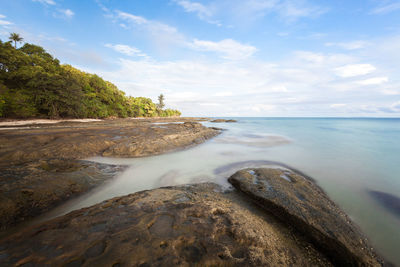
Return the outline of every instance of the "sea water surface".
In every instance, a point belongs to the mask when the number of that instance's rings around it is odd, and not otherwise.
[[[228,187],[227,178],[237,170],[247,167],[277,166],[279,162],[290,166],[314,178],[333,200],[357,223],[370,239],[372,243],[385,258],[400,266],[400,214],[398,213],[399,203],[389,203],[391,199],[380,202],[371,191],[384,192],[400,198],[400,119],[352,118],[235,118],[237,123],[217,123],[204,122],[206,126],[220,127],[226,129],[222,134],[198,146],[185,150],[152,157],[125,159],[95,157],[88,160],[105,163],[129,165],[128,169],[112,181],[92,192],[70,201],[45,216],[47,218],[57,216],[76,209],[92,205],[110,198],[157,187],[209,181],[216,182]],[[161,127],[157,123],[153,127]],[[392,204],[392,209],[387,207]]]

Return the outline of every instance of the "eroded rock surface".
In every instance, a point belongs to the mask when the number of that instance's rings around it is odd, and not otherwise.
[[[0,241],[0,266],[14,265],[39,266],[47,265],[56,266],[235,266],[332,266],[327,258],[303,238],[297,235],[295,231],[264,211],[237,192],[223,193],[218,185],[206,183],[202,184],[162,188],[133,194],[108,200],[94,206],[76,211],[13,235]]]
[[[229,119],[217,119],[210,121],[213,123],[230,123],[237,122],[237,120]]]
[[[0,231],[41,213],[70,198],[87,191],[113,177],[122,170],[122,166],[117,166],[78,161],[82,159],[93,156],[128,157],[139,157],[159,154],[181,149],[201,143],[221,132],[218,130],[205,127],[191,119],[180,118],[176,119],[120,119],[81,123],[75,122],[62,122],[50,125],[25,125],[10,129],[0,127]]]
[[[161,153],[167,152],[202,143],[208,139],[218,134],[220,131],[202,126],[199,122],[186,122],[182,124],[169,125],[177,130],[161,134],[159,134],[167,128],[156,128],[155,133],[149,132],[144,139],[130,138],[129,139],[111,146],[102,153],[103,156],[120,157],[136,157],[160,154]]]
[[[82,123],[60,123],[53,125],[43,125],[28,129],[24,128],[0,131],[0,167],[5,164],[17,164],[50,158],[67,159],[81,159],[101,155],[113,157],[136,157],[154,155],[172,151],[200,143],[220,133],[220,131],[205,127],[197,122],[188,121],[178,124],[171,120],[165,120],[166,124],[159,125],[152,123],[160,120],[143,120],[120,119],[116,120],[106,120],[98,122]]]
[[[262,168],[258,169],[248,169],[239,171],[230,177],[229,181],[236,188],[251,198],[263,208],[295,228],[301,234],[312,243],[320,251],[326,255],[335,265],[342,266],[379,266],[382,262],[376,255],[364,236],[344,212],[339,209],[314,182],[292,171],[283,169]]]
[[[125,169],[125,166],[104,164],[80,160],[64,160],[52,159],[50,160],[41,160],[37,162],[5,167],[1,167],[0,178],[0,230],[4,230],[25,220],[31,218],[51,209],[58,204],[72,197],[77,196],[97,186],[114,177]]]

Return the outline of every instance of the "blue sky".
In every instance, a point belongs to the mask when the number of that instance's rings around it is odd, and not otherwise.
[[[216,0],[202,1],[180,0],[133,0],[129,1],[107,0],[13,0],[1,2],[0,11],[0,38],[6,41],[10,32],[16,32],[22,35],[25,41],[42,45],[63,63],[67,63],[91,73],[96,73],[115,84],[129,95],[151,97],[154,101],[161,92],[165,95],[168,107],[180,109],[185,116],[343,116],[400,117],[400,0],[240,0]]]

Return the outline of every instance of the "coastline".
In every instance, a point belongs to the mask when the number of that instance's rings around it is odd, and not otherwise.
[[[161,154],[187,148],[202,143],[220,133],[221,131],[205,127],[192,118],[160,118],[123,119],[79,121],[73,120],[53,121],[53,123],[35,124],[31,121],[9,122],[21,126],[8,130],[6,124],[0,134],[0,170],[2,183],[0,187],[0,227],[2,231],[43,213],[68,200],[84,193],[110,180],[123,171],[125,167],[120,165],[99,164],[82,160],[94,156],[129,157],[141,157]],[[32,128],[26,125],[35,125]]]
[[[312,178],[294,169],[270,169],[283,173],[273,176],[279,183],[272,181],[267,169],[245,169],[231,176],[229,182],[237,189],[226,191],[218,185],[210,183],[163,187],[114,198],[102,202],[35,225],[29,225],[0,238],[0,255],[7,255],[4,264],[71,264],[88,265],[104,263],[127,265],[154,264],[224,264],[229,265],[246,264],[256,266],[268,264],[328,266],[337,264],[375,266],[383,266],[383,260],[373,250],[368,241],[359,229],[325,194]],[[81,159],[91,156],[102,155],[110,157],[141,157],[167,153],[199,144],[220,133],[220,129],[212,127],[207,128],[189,118],[168,119],[112,120],[86,123],[66,122],[26,129],[24,125],[17,131],[3,130],[0,134],[0,139],[10,137],[15,143],[7,143],[8,147],[19,143],[17,151],[11,151],[8,155],[0,154],[0,168],[12,178],[23,177],[26,181],[13,188],[13,182],[9,183],[3,188],[29,199],[23,210],[29,210],[28,205],[34,195],[39,196],[44,208],[37,213],[14,215],[26,220],[110,180],[124,170],[125,166],[88,162]],[[54,198],[54,192],[60,192],[59,181],[67,181],[60,187],[73,189]],[[276,191],[280,195],[288,194],[276,203],[269,193]],[[247,176],[245,186],[232,181],[238,176]],[[299,215],[295,210],[305,208],[304,199],[311,201],[306,206],[309,211]],[[32,178],[40,183],[34,189],[25,187],[32,184]],[[292,195],[297,196],[288,208],[286,201]],[[35,147],[25,146],[33,140],[39,140]],[[53,198],[43,201],[43,197],[49,191]],[[293,193],[289,191],[292,184],[300,186]],[[123,256],[133,254],[140,250],[143,256]],[[127,247],[124,240],[135,241]],[[32,247],[28,256],[24,251]],[[338,217],[333,225],[328,222]],[[46,190],[41,190],[40,185],[45,185]],[[321,199],[326,199],[326,203],[319,203]],[[14,200],[21,202],[14,194]],[[86,179],[93,176],[99,179]],[[256,238],[252,232],[258,233]],[[55,183],[49,183],[53,179]]]
[[[383,266],[383,261],[375,252],[363,235],[344,213],[321,191],[308,179],[290,171],[263,168],[265,169],[246,169],[233,174],[229,180],[237,189],[226,191],[215,183],[205,183],[166,187],[142,191],[127,195],[106,200],[90,207],[80,209],[23,230],[0,240],[0,254],[8,256],[2,262],[7,265],[39,264],[56,265],[103,266],[152,266],[156,265],[181,266],[197,265],[202,266],[270,266]],[[297,200],[287,205],[286,198],[294,194],[303,194],[303,204]],[[282,196],[278,199],[270,195],[271,186]],[[272,209],[260,199],[271,201],[275,203]],[[305,216],[298,217],[298,209],[305,211]],[[288,175],[290,181],[282,178],[282,174]]]

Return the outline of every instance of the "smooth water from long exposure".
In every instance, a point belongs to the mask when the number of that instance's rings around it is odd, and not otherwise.
[[[48,214],[46,218],[57,216],[82,207],[89,206],[113,197],[164,186],[211,181],[227,186],[226,178],[241,168],[274,165],[271,161],[284,163],[314,178],[333,200],[341,206],[369,237],[381,254],[389,260],[400,265],[400,215],[386,208],[374,198],[370,191],[376,190],[400,197],[400,119],[341,119],[331,118],[327,119],[303,118],[237,118],[238,123],[226,123],[218,124],[206,122],[205,126],[214,126],[226,129],[222,134],[203,144],[186,150],[152,157],[127,159],[102,158],[98,157],[89,159],[97,162],[129,165],[128,169],[118,177],[104,186],[79,198],[72,200]]]

